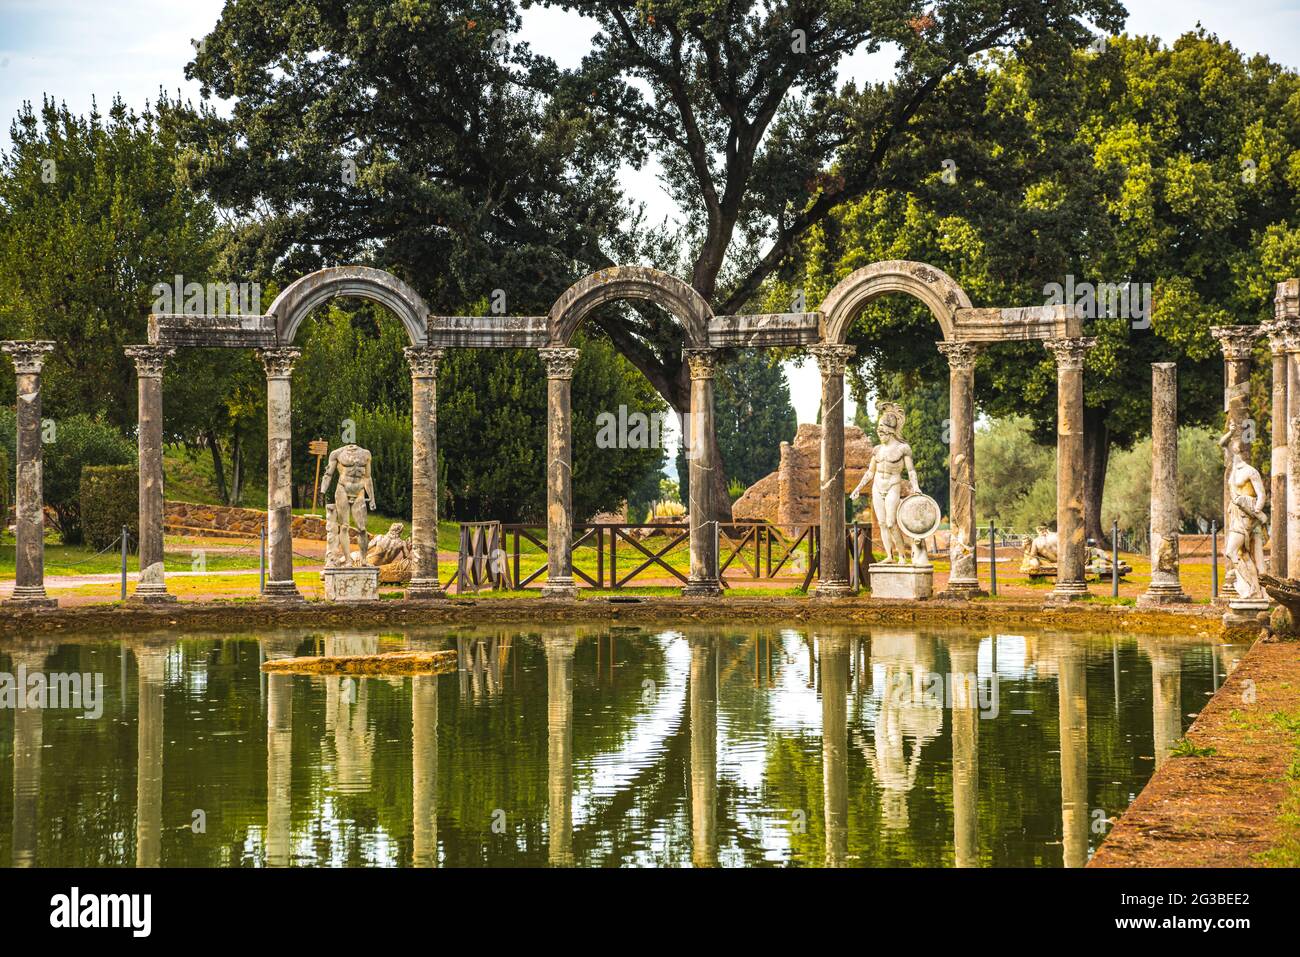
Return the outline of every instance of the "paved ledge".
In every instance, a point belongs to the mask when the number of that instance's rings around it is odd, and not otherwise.
[[[333,626],[350,630],[370,626],[420,626],[513,623],[542,624],[622,622],[672,626],[696,623],[756,624],[760,623],[986,625],[1000,627],[1024,625],[1068,631],[1144,632],[1208,638],[1222,635],[1221,611],[1205,605],[1159,610],[1085,602],[1048,610],[1038,603],[980,600],[969,602],[934,600],[922,602],[860,598],[832,601],[790,597],[698,599],[648,597],[636,599],[597,597],[575,601],[457,597],[437,602],[391,600],[354,604],[313,601],[293,604],[266,602],[181,602],[155,607],[116,603],[54,609],[14,611],[0,606],[0,639],[10,640],[65,631],[120,637],[123,632],[237,630]]]
[[[1295,866],[1300,860],[1300,781],[1293,776],[1300,768],[1300,642],[1256,642],[1188,729],[1187,740],[1201,752],[1168,758],[1119,820],[1088,863],[1090,867],[1238,867],[1269,865]]]

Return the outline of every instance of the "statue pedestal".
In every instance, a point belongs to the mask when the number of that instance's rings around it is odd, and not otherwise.
[[[372,566],[338,567],[326,568],[322,573],[325,589],[325,598],[329,601],[348,602],[373,601],[378,599],[379,568]]]
[[[1223,617],[1223,624],[1231,626],[1250,626],[1266,624],[1270,603],[1268,598],[1245,599],[1239,598],[1230,598],[1227,603],[1228,610]]]
[[[933,566],[900,564],[875,563],[870,565],[868,569],[871,587],[871,598],[881,598],[921,600],[932,598],[933,593]]]

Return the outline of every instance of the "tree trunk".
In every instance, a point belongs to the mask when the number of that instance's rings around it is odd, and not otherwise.
[[[230,504],[224,472],[224,468],[218,439],[212,430],[205,430],[205,439],[211,453],[214,469],[214,473],[219,500],[228,505]]]
[[[1085,537],[1095,541],[1097,547],[1108,550],[1111,546],[1108,529],[1102,527],[1102,505],[1109,452],[1110,436],[1106,408],[1086,408],[1084,415],[1084,489],[1085,493],[1084,510]]]
[[[230,497],[226,504],[237,507],[241,504],[242,492],[243,459],[241,437],[237,428],[233,437],[232,464],[232,479],[230,489]]]

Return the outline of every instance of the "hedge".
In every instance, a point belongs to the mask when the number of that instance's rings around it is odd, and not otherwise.
[[[96,550],[105,549],[117,539],[124,524],[128,527],[134,543],[138,540],[138,471],[134,465],[84,466],[81,473],[79,498],[82,527],[86,544]]]

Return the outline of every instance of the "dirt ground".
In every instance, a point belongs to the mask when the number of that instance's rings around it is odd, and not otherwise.
[[[1090,861],[1090,867],[1242,867],[1267,865],[1300,866],[1300,642],[1257,641],[1196,719],[1186,735],[1188,744],[1168,758],[1115,826]]]

